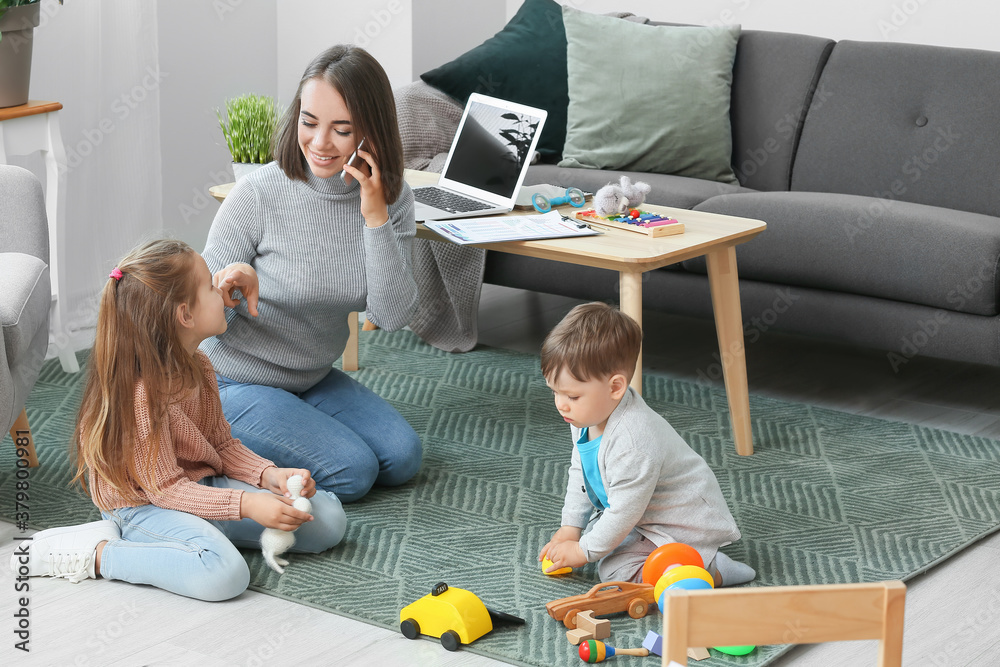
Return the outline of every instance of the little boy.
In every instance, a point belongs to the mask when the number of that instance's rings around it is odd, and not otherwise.
[[[601,581],[639,581],[645,559],[657,546],[678,541],[697,549],[719,586],[750,582],[756,574],[752,568],[729,558],[717,550],[741,537],[715,476],[705,461],[691,449],[663,417],[653,411],[629,385],[640,351],[642,332],[635,320],[606,304],[596,302],[576,306],[548,335],[541,350],[541,368],[561,416],[570,424],[574,443],[561,526],[539,553],[539,560],[548,557],[552,562],[549,572],[562,567],[578,567],[597,560]]]

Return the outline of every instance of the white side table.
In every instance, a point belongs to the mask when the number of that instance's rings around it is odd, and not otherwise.
[[[0,109],[0,163],[7,164],[7,155],[27,155],[39,150],[43,155],[46,167],[46,207],[49,235],[49,259],[52,294],[50,341],[56,348],[63,370],[67,372],[79,372],[79,367],[65,327],[66,313],[65,299],[59,298],[65,294],[65,282],[60,270],[65,266],[62,244],[65,239],[65,225],[66,157],[60,133],[59,112],[63,104],[56,102],[30,100],[27,104]]]

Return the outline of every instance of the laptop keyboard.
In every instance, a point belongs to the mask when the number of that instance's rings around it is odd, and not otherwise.
[[[416,201],[426,205],[453,213],[469,212],[494,208],[493,205],[482,202],[450,192],[433,186],[419,187],[413,190]]]

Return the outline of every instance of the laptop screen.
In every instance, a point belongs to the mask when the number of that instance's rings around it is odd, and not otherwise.
[[[468,103],[467,116],[453,147],[453,151],[443,176],[445,179],[507,198],[515,196],[520,180],[522,168],[529,157],[545,117],[489,104],[479,96],[473,96]]]

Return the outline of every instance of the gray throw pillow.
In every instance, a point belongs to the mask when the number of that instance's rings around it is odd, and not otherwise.
[[[695,27],[640,25],[563,6],[563,16],[567,39],[567,60],[569,100],[566,141],[559,166],[610,169],[669,174],[729,183],[737,182],[731,166],[732,138],[729,114],[733,64],[741,26]]]

